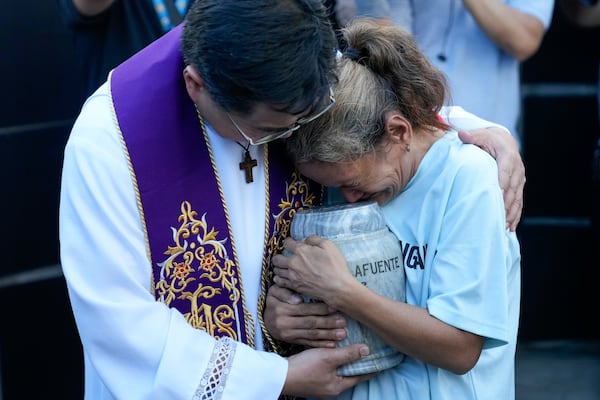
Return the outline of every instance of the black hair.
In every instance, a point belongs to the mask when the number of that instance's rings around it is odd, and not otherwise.
[[[213,100],[225,110],[248,114],[256,103],[266,103],[281,111],[293,114],[303,112],[315,104],[317,100],[327,95],[329,83],[335,80],[335,56],[337,41],[325,7],[321,0],[196,0],[186,15],[182,38],[182,50],[185,62],[195,67],[202,77]]]

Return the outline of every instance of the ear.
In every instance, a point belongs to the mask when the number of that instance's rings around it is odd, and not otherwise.
[[[385,130],[386,134],[391,142],[403,145],[405,146],[410,144],[412,139],[413,134],[412,127],[406,118],[396,112],[389,112],[386,116]]]
[[[193,66],[189,65],[183,69],[183,75],[187,91],[189,96],[196,102],[201,92],[204,88],[204,82],[202,77],[196,69]]]

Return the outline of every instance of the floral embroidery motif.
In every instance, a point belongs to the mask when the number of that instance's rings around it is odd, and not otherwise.
[[[274,234],[269,244],[269,250],[277,250],[279,253],[283,248],[281,241],[289,235],[291,223],[292,219],[296,212],[301,210],[306,207],[311,207],[316,198],[315,194],[311,191],[307,182],[301,178],[299,173],[296,170],[292,175],[292,182],[286,185],[286,197],[282,198],[278,206],[281,211],[277,214],[273,215],[274,223],[273,232]]]
[[[167,258],[157,262],[157,275],[154,287],[156,298],[168,306],[179,310],[193,328],[202,329],[215,338],[229,337],[235,340],[247,340],[248,331],[253,338],[252,316],[248,315],[244,305],[239,272],[230,242],[228,230],[223,234],[208,223],[206,212],[198,219],[198,212],[194,211],[189,201],[182,201],[180,208],[180,214],[177,220],[179,225],[171,228],[171,243],[163,253]],[[267,244],[267,256],[263,261],[262,279],[264,284],[272,281],[271,256],[280,253],[283,249],[283,239],[289,235],[291,220],[297,211],[312,206],[316,202],[321,200],[306,180],[297,171],[292,174],[290,182],[286,182],[285,192],[275,204],[270,213],[270,226]],[[264,304],[264,293],[261,293],[259,300],[261,311]],[[260,321],[262,311],[258,316]]]
[[[183,280],[189,275],[192,270],[192,268],[188,265],[184,263],[175,263],[174,268],[174,274],[179,280]]]
[[[301,350],[302,346],[294,345],[277,340],[271,336],[265,326],[263,318],[263,313],[265,305],[267,288],[273,283],[273,270],[271,267],[271,257],[276,254],[280,253],[283,249],[283,240],[289,236],[292,218],[294,217],[295,213],[305,208],[310,208],[317,204],[321,203],[323,199],[323,188],[319,185],[312,186],[296,170],[292,174],[290,183],[286,183],[286,190],[283,197],[279,200],[277,206],[279,212],[271,214],[272,221],[271,232],[267,245],[268,257],[264,261],[261,280],[262,293],[259,297],[258,316],[263,333],[264,346],[269,351],[275,352],[281,355],[288,356],[296,353]],[[320,190],[316,194],[315,190]]]
[[[285,197],[282,197],[278,205],[280,212],[272,215],[273,221],[272,233],[267,246],[269,256],[283,252],[283,240],[289,235],[292,219],[296,212],[306,208],[312,207],[316,199],[315,193],[311,191],[308,182],[296,171],[292,172],[292,179],[290,183],[286,183]],[[272,280],[272,269],[269,268],[267,274],[269,282]],[[269,258],[269,266],[270,264],[270,256]]]
[[[238,303],[242,297],[238,286],[239,278],[235,262],[230,258],[226,246],[227,238],[218,239],[219,232],[208,226],[205,212],[199,220],[188,201],[181,203],[181,213],[178,218],[179,226],[171,228],[173,244],[164,253],[168,257],[158,264],[160,275],[155,287],[157,298],[168,306],[173,307],[175,302],[187,321],[196,328],[201,329],[215,337],[228,336],[238,341],[237,323],[236,319]]]

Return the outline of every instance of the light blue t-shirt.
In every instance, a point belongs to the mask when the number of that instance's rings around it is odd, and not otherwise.
[[[460,105],[466,110],[483,118],[500,124],[508,128],[519,141],[518,129],[519,112],[521,104],[520,83],[520,63],[510,55],[499,48],[479,26],[468,10],[464,6],[462,0],[421,0],[412,2],[413,29],[414,38],[421,49],[435,65],[448,76],[452,98],[452,104]],[[551,21],[554,7],[554,0],[502,0],[506,5],[536,17],[548,28]]]
[[[430,314],[450,325],[485,337],[484,349],[476,366],[464,375],[458,375],[408,357],[398,366],[386,371],[342,394],[339,399],[366,399],[373,400],[406,399],[462,400],[477,399],[514,399],[514,359],[519,317],[520,291],[520,250],[516,235],[505,228],[505,210],[501,191],[498,185],[497,165],[490,155],[473,145],[462,144],[455,131],[450,131],[433,145],[422,161],[415,175],[401,194],[383,207],[386,221],[401,243],[406,279],[407,303],[427,308]]]

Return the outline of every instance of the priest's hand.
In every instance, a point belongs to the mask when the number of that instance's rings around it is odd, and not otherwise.
[[[342,315],[321,302],[305,303],[299,294],[275,284],[268,290],[264,315],[264,321],[267,329],[274,338],[290,343],[313,347],[335,348],[337,340],[346,339],[346,320]]]
[[[524,164],[519,151],[517,143],[510,133],[502,129],[495,127],[489,127],[490,128],[476,129],[465,131],[459,131],[459,137],[465,143],[469,143],[474,144],[486,151],[495,158],[498,165],[499,177],[499,183],[503,193],[506,215],[507,228],[514,232],[522,216],[524,187],[526,181]]]
[[[315,348],[306,350],[290,357],[288,367],[287,375],[282,394],[306,397],[328,397],[335,396],[347,389],[365,380],[372,378],[376,374],[370,374],[354,376],[341,376],[337,374],[337,368],[345,364],[356,361],[370,354],[367,346],[363,344],[356,344],[333,349]]]

